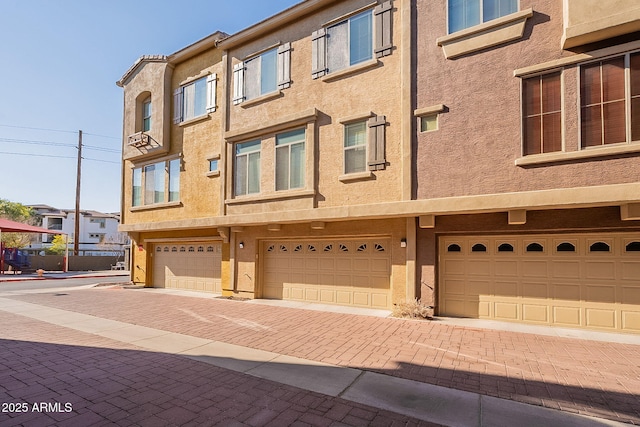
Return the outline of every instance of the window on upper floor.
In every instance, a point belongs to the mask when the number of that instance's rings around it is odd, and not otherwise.
[[[174,91],[174,123],[179,123],[203,116],[216,110],[216,86],[217,78],[216,74],[210,74],[206,76],[190,82],[183,85]]]
[[[561,84],[561,72],[553,73],[522,79],[523,123],[523,154],[527,155],[553,152],[562,150],[562,107]]]
[[[260,164],[261,140],[236,144],[235,151],[234,184],[234,194],[237,196],[260,193]]]
[[[373,57],[372,29],[372,11],[370,10],[327,28],[327,71],[331,73],[368,60]]]
[[[99,224],[99,228],[103,229],[106,228],[106,219],[104,218],[92,218],[91,220],[90,218],[90,223],[97,224]]]
[[[582,148],[594,147],[640,140],[640,53],[632,53],[621,56],[587,64],[580,67],[580,100],[581,142]]]
[[[518,12],[518,0],[448,0],[448,32],[452,33],[513,13]]]
[[[143,101],[142,110],[142,132],[146,132],[150,131],[151,127],[151,99],[150,97]]]
[[[274,48],[253,56],[235,65],[233,70],[234,78],[234,92],[233,101],[235,105],[266,95],[273,93],[277,93],[278,90],[289,88],[291,83],[290,74],[290,63],[291,43],[285,43],[276,48]]]
[[[344,174],[351,174],[385,169],[386,164],[385,155],[385,136],[386,116],[375,116],[364,120],[354,121],[344,123]]]
[[[338,22],[328,24],[325,28],[315,31],[312,35],[312,78],[318,78],[330,73],[336,72],[367,61],[377,57],[389,56],[392,52],[391,31],[391,15],[392,7],[391,2],[387,1],[376,7],[346,18]]]
[[[132,176],[132,207],[166,203],[179,201],[180,183],[180,158],[172,159],[158,162],[133,169]]]
[[[306,161],[305,148],[305,129],[299,129],[276,135],[276,191],[301,188],[305,187],[305,165]]]

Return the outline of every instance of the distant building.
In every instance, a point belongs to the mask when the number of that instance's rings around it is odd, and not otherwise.
[[[79,244],[80,255],[91,256],[103,256],[123,254],[125,246],[129,245],[129,240],[126,234],[118,232],[118,226],[120,222],[120,213],[106,213],[90,210],[81,210]],[[61,234],[67,234],[69,238],[70,250],[74,241],[75,235],[75,209],[60,209],[45,205],[28,205],[42,218],[42,227],[51,230],[59,230]],[[38,252],[50,246],[55,235],[51,234],[42,234],[35,237],[30,246],[31,252]]]

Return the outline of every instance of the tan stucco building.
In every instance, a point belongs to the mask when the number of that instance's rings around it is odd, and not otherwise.
[[[636,3],[621,0],[614,14],[579,1],[535,0],[505,1],[495,10],[482,0],[465,2],[471,10],[459,11],[459,2],[448,0],[343,1],[307,0],[231,36],[219,31],[169,56],[142,56],[117,83],[124,89],[124,119],[122,229],[132,237],[132,281],[148,286],[181,288],[254,298],[270,298],[387,309],[415,297],[435,306],[436,314],[488,318],[640,333],[640,176],[637,167],[640,135],[634,138],[634,49],[639,49]],[[622,98],[585,101],[583,83],[611,65],[623,67]],[[608,113],[625,113],[610,123]],[[598,132],[595,116],[602,112]]]

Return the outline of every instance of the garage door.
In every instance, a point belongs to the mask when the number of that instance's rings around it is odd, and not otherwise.
[[[390,292],[391,251],[389,239],[372,239],[346,240],[323,241],[268,241],[262,243],[263,263],[263,298],[269,298],[388,309],[391,303]]]
[[[200,242],[196,243],[168,243],[156,245],[153,254],[153,270],[154,286],[158,287],[220,293],[221,289],[221,243],[215,242],[205,243]]]
[[[442,237],[439,242],[440,262],[439,314],[443,315],[515,321],[530,323],[638,333],[640,329],[640,234],[622,234],[488,236]]]

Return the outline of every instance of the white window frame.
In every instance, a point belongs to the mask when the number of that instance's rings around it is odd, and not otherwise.
[[[174,91],[174,124],[196,120],[216,111],[217,93],[217,73],[211,73],[183,84]],[[190,102],[185,95],[185,92],[191,87],[199,83],[202,84],[204,81],[204,88],[203,88],[205,100],[204,111],[196,113],[194,104],[193,113],[187,116],[188,108],[187,102]],[[194,103],[198,96],[194,93]]]
[[[291,43],[287,42],[277,46],[273,46],[255,54],[250,55],[242,61],[237,63],[233,66],[233,104],[236,105],[255,99],[261,99],[280,94],[280,91],[291,86],[290,70],[291,66]],[[263,59],[269,54],[275,55],[275,63],[274,86],[272,90],[262,90],[263,63]],[[255,82],[257,89],[256,93],[249,92],[247,82]],[[252,76],[251,62],[261,64],[255,68],[256,76]]]
[[[173,157],[168,159],[152,162],[136,167],[132,168],[132,194],[131,201],[132,207],[148,207],[170,203],[179,202],[180,198],[180,178],[182,166],[180,157]],[[136,186],[139,190],[139,197],[136,199]],[[156,199],[157,193],[161,194],[161,200]],[[157,190],[161,186],[162,192]],[[159,175],[155,172],[162,171]],[[153,166],[153,174],[150,173]]]
[[[343,70],[347,73],[350,68],[357,69],[364,67],[377,65],[377,58],[381,58],[392,54],[393,50],[392,35],[392,14],[393,8],[391,0],[389,0],[375,6],[367,6],[335,19],[312,33],[312,78],[317,79],[331,73],[339,73]],[[352,63],[350,48],[351,44],[351,22],[355,19],[361,17],[370,13],[371,45],[371,56],[356,63]],[[338,69],[329,70],[329,51],[331,42],[328,38],[330,29],[347,23],[347,37],[346,48],[349,58],[349,64]]]
[[[359,120],[344,124],[343,143],[343,173],[346,175],[367,172],[368,147],[367,138],[368,140],[367,123],[367,119],[363,120]],[[358,170],[347,171],[347,151],[348,151],[364,148],[364,154],[362,168],[358,168]],[[362,126],[364,133],[364,137],[361,143],[357,144],[358,145],[347,146],[348,135],[349,129],[356,127]]]
[[[306,128],[300,128],[289,131],[276,134],[275,139],[275,191],[284,191],[298,189],[302,189],[306,187]],[[292,185],[292,176],[291,172],[294,165],[293,165],[291,153],[294,147],[302,146],[302,159],[299,166],[301,170],[297,172],[301,177],[300,183],[297,187]],[[278,140],[280,136],[296,133],[294,132],[301,132],[301,136],[300,139],[279,144]],[[279,153],[286,153],[288,159],[286,171],[279,170],[279,161],[278,163]],[[279,173],[286,173],[286,186],[279,187]]]
[[[152,121],[151,123],[152,109],[151,97],[149,97],[143,101],[142,106],[142,132],[149,132],[151,129]]]
[[[373,10],[369,9],[354,15],[344,20],[329,26],[326,28],[327,34],[326,55],[327,73],[331,73],[343,70],[354,66],[372,59],[374,58],[374,33]],[[370,28],[369,37],[369,45],[368,56],[355,62],[351,56],[352,51],[351,27],[354,20],[363,18],[368,16]],[[344,25],[346,25],[346,46],[340,46],[335,48],[335,50],[345,49],[346,58],[346,64],[343,64],[340,68],[330,69],[330,59],[333,50],[330,35],[331,30]],[[339,53],[334,51],[332,55],[336,55]]]
[[[262,141],[258,139],[235,144],[234,151],[234,173],[233,177],[234,191],[234,196],[243,196],[260,193],[261,181],[261,159]],[[245,159],[245,164],[242,170],[244,173],[244,181],[243,186],[239,186],[240,175],[239,175],[241,167],[239,164],[239,159]],[[257,161],[258,165],[257,170],[257,177],[253,177],[251,173],[250,164],[252,160]],[[252,178],[257,178],[257,188],[252,191],[250,188]],[[240,153],[243,148],[247,148],[247,151]]]

